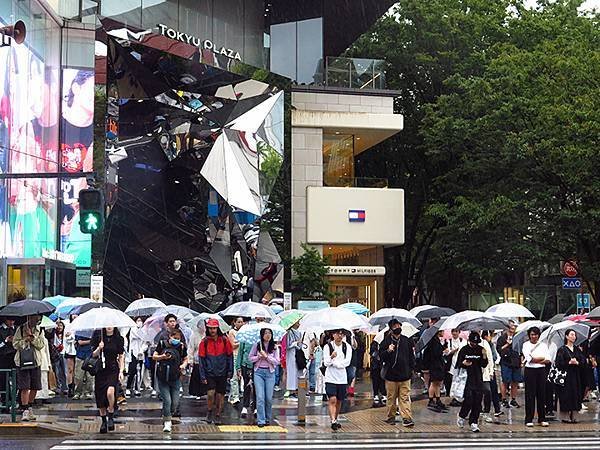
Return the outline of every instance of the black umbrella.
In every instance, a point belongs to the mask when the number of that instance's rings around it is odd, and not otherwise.
[[[71,310],[70,315],[80,315],[91,310],[92,309],[94,309],[102,307],[115,308],[111,305],[106,303],[91,302],[77,307]]]
[[[446,317],[450,316],[456,313],[452,308],[435,306],[422,311],[416,314],[416,317],[421,321],[433,318],[437,318]]]
[[[415,347],[415,353],[418,353],[424,349],[429,343],[437,334],[445,319],[441,319],[433,325],[423,331]]]
[[[55,308],[51,305],[45,302],[36,300],[22,300],[11,303],[0,309],[0,316],[7,317],[25,317],[29,316],[49,314],[53,312]]]

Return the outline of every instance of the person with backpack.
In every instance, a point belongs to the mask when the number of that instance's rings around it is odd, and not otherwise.
[[[172,418],[179,405],[179,395],[181,384],[180,380],[181,374],[187,366],[187,357],[185,347],[182,342],[182,332],[178,329],[174,329],[169,332],[168,340],[160,340],[152,357],[156,364],[156,375],[160,396],[162,400],[163,432],[171,433],[172,429]]]
[[[256,392],[257,417],[258,427],[268,426],[272,421],[272,403],[275,381],[275,371],[279,367],[280,361],[279,350],[274,341],[272,330],[268,328],[264,328],[260,330],[260,341],[253,345],[248,358],[254,363],[254,375],[253,379]]]
[[[346,392],[348,384],[347,368],[350,366],[353,351],[351,346],[343,341],[344,333],[344,329],[338,329],[333,332],[333,341],[326,344],[323,350],[323,361],[325,368],[325,388],[328,399],[328,408],[331,420],[331,428],[335,431],[341,428],[338,418],[342,403],[346,396]]]
[[[206,322],[206,330],[207,336],[200,342],[199,349],[199,365],[201,382],[207,386],[208,396],[208,402],[207,423],[221,424],[221,413],[223,408],[224,398],[229,380],[233,375],[233,348],[228,338],[224,336],[219,327],[219,323],[217,319],[208,319]]]
[[[411,380],[415,364],[415,359],[413,341],[402,335],[401,323],[396,319],[391,319],[388,324],[390,331],[384,338],[379,347],[379,351],[380,357],[383,363],[382,374],[386,384],[388,410],[386,422],[394,426],[397,407],[398,402],[402,419],[402,424],[405,428],[414,426],[412,416],[410,392],[411,390]]]
[[[382,367],[379,352],[379,343],[373,340],[370,345],[370,369],[372,383],[373,399],[373,407],[375,408],[386,405],[386,397],[385,382],[381,376],[381,369]]]
[[[30,421],[37,420],[31,409],[38,391],[42,389],[42,383],[41,379],[42,375],[40,365],[43,358],[42,352],[45,344],[45,336],[39,326],[41,319],[37,314],[33,316],[28,316],[25,323],[16,329],[12,342],[15,351],[14,362],[17,369],[16,386],[20,391],[21,407],[23,411],[22,416],[22,421]]]

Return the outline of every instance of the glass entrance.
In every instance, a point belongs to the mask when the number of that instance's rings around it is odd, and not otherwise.
[[[338,306],[344,303],[353,302],[361,303],[369,309],[373,314],[379,307],[377,299],[378,293],[378,281],[376,277],[329,277],[329,290],[332,294],[331,306]]]

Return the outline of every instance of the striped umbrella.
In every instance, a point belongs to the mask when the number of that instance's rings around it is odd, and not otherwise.
[[[370,311],[367,307],[360,303],[356,302],[350,302],[339,305],[339,307],[350,310],[351,311],[357,314],[361,315],[365,315]]]

